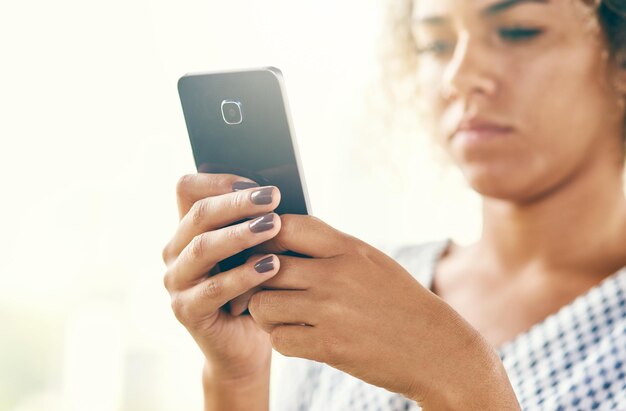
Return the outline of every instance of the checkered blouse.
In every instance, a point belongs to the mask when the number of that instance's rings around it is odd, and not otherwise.
[[[626,266],[537,324],[511,341],[499,347],[498,351],[523,410],[626,410]],[[397,394],[369,384],[324,364],[297,358],[288,358],[273,352],[270,398],[271,411],[337,411],[371,411],[421,410],[416,403]],[[450,240],[444,240],[399,248],[390,253],[426,287],[430,289],[434,267]]]

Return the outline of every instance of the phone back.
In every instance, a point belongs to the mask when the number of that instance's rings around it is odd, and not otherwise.
[[[280,70],[271,67],[257,69],[228,72],[204,73],[186,75],[179,80],[178,88],[195,161],[198,172],[221,173],[230,173],[247,177],[262,185],[276,185],[281,191],[281,202],[275,211],[279,214],[311,214],[303,175]]]

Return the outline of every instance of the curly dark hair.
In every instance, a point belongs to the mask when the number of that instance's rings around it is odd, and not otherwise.
[[[411,18],[413,6],[413,0],[390,0],[387,4],[387,28],[384,32],[381,45],[382,73],[385,84],[383,92],[392,105],[416,108],[420,107],[420,92],[415,81],[414,74],[419,61],[419,56],[416,50],[416,45],[411,32]],[[588,6],[592,17],[596,16],[606,38],[610,62],[616,64],[620,67],[626,69],[626,0],[580,0]],[[623,131],[624,141],[626,147],[626,119],[625,117]]]
[[[598,4],[596,13],[606,36],[609,48],[611,58],[618,63],[621,68],[626,68],[626,0],[603,0]]]

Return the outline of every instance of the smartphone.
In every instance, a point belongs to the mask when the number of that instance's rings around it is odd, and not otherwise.
[[[273,185],[281,190],[281,201],[275,212],[279,214],[312,214],[306,187],[302,165],[299,155],[282,72],[275,66],[242,70],[187,74],[178,80],[178,90],[197,171],[201,173],[230,173],[249,178],[262,186]],[[219,272],[228,270],[244,263],[249,255],[245,251],[219,262]]]

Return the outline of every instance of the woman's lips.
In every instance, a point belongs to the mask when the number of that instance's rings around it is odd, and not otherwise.
[[[461,144],[477,144],[486,143],[508,137],[512,133],[512,128],[508,127],[492,126],[475,126],[477,127],[461,128],[453,135],[453,140],[457,140]]]
[[[471,128],[457,131],[454,136],[456,138],[460,138],[471,141],[479,141],[488,140],[499,137],[503,137],[511,132],[511,128],[491,127],[482,127],[478,128]]]

